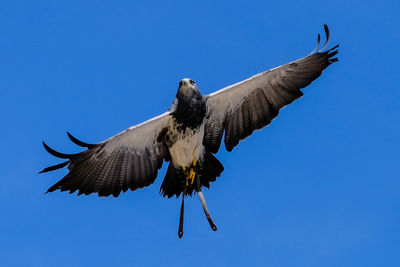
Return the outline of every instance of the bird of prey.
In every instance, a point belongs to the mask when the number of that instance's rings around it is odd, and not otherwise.
[[[55,151],[43,142],[44,148],[52,155],[66,160],[65,162],[45,168],[40,172],[48,172],[68,166],[69,172],[59,181],[49,188],[47,192],[52,192],[56,190],[74,192],[78,190],[78,195],[96,193],[100,196],[118,196],[121,191],[134,190],[148,186],[154,182],[164,161],[170,162],[160,189],[160,194],[165,197],[182,196],[178,235],[180,239],[183,233],[184,200],[186,196],[197,193],[211,228],[216,232],[217,228],[210,217],[202,191],[202,187],[209,187],[223,171],[224,167],[214,155],[218,152],[223,136],[226,150],[231,151],[242,140],[251,135],[253,131],[268,125],[278,114],[280,109],[303,95],[301,90],[321,75],[322,71],[338,59],[334,57],[338,52],[337,45],[325,51],[329,41],[329,28],[325,25],[326,42],[319,51],[320,35],[318,35],[316,48],[306,57],[258,74],[238,83],[226,87],[209,95],[202,95],[197,85],[192,79],[186,78],[181,80],[174,101],[168,111],[159,116],[132,127],[98,144],[90,144],[81,141],[67,133],[73,143],[87,149],[79,153],[66,154]]]

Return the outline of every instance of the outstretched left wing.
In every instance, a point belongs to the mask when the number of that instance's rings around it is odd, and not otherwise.
[[[49,188],[47,192],[52,192],[58,189],[62,191],[68,190],[72,193],[79,189],[78,195],[96,193],[100,196],[108,196],[112,194],[117,197],[121,191],[125,192],[129,189],[134,190],[147,186],[153,183],[164,160],[168,154],[168,150],[163,141],[162,135],[172,116],[167,112],[161,115],[143,123],[132,127],[99,144],[88,144],[80,141],[68,133],[69,138],[77,145],[88,148],[88,149],[80,153],[74,154],[66,154],[58,152],[50,148],[43,142],[45,149],[51,154],[56,157],[68,159],[66,162],[46,168],[41,173],[58,169],[68,165],[69,173],[53,186]]]
[[[285,65],[263,72],[243,81],[220,90],[207,96],[207,110],[205,122],[205,133],[203,141],[203,145],[211,152],[216,153],[220,146],[223,134],[225,131],[225,137],[224,141],[226,149],[230,151],[242,140],[251,134],[254,130],[259,129],[269,124],[278,114],[280,109],[303,95],[300,89],[305,87],[321,75],[322,71],[332,63],[338,60],[334,56],[338,53],[337,46],[323,52],[329,41],[329,32],[328,27],[324,25],[327,40],[320,52],[316,52],[319,46],[320,40],[319,34],[317,46],[311,54],[306,57]]]

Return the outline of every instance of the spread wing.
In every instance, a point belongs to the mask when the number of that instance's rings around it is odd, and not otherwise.
[[[69,138],[77,145],[88,148],[84,151],[76,154],[66,154],[58,152],[50,148],[43,142],[45,149],[51,154],[56,157],[68,159],[66,162],[46,168],[40,172],[52,171],[68,165],[69,173],[53,186],[49,188],[47,192],[52,192],[58,189],[62,191],[68,190],[72,193],[79,189],[78,195],[83,194],[98,193],[99,196],[108,196],[112,194],[117,197],[121,191],[125,192],[129,189],[134,190],[147,186],[153,183],[162,164],[164,159],[168,156],[168,150],[164,143],[162,137],[169,122],[171,116],[168,112],[143,123],[132,127],[99,144],[88,144],[80,141],[68,133]]]
[[[303,95],[300,89],[305,87],[321,75],[322,71],[338,59],[333,57],[338,53],[337,46],[323,52],[329,41],[329,29],[325,24],[324,26],[327,39],[323,48],[317,53],[320,42],[320,34],[318,38],[317,46],[309,56],[256,75],[248,79],[220,90],[207,96],[207,110],[205,124],[205,134],[203,143],[208,150],[214,153],[218,152],[224,131],[225,135],[224,141],[226,149],[230,151],[242,140],[251,135],[253,131],[261,128],[269,124],[278,114],[280,109]]]

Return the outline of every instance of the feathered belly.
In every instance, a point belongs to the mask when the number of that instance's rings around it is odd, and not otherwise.
[[[204,152],[204,148],[202,144],[204,133],[204,126],[202,125],[195,129],[186,128],[186,130],[182,131],[177,131],[176,128],[172,129],[174,140],[171,140],[172,145],[169,149],[172,161],[175,167],[183,167],[181,166],[190,167],[195,159],[196,161],[203,157]]]

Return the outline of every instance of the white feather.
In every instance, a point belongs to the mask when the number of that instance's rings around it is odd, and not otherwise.
[[[204,152],[204,147],[202,143],[204,135],[204,126],[203,124],[198,128],[193,130],[188,127],[184,133],[179,133],[177,139],[173,145],[169,150],[171,155],[172,161],[175,167],[183,167],[181,166],[190,167],[192,164],[194,159],[199,160],[203,156]],[[172,129],[170,130],[176,131],[176,129]]]

